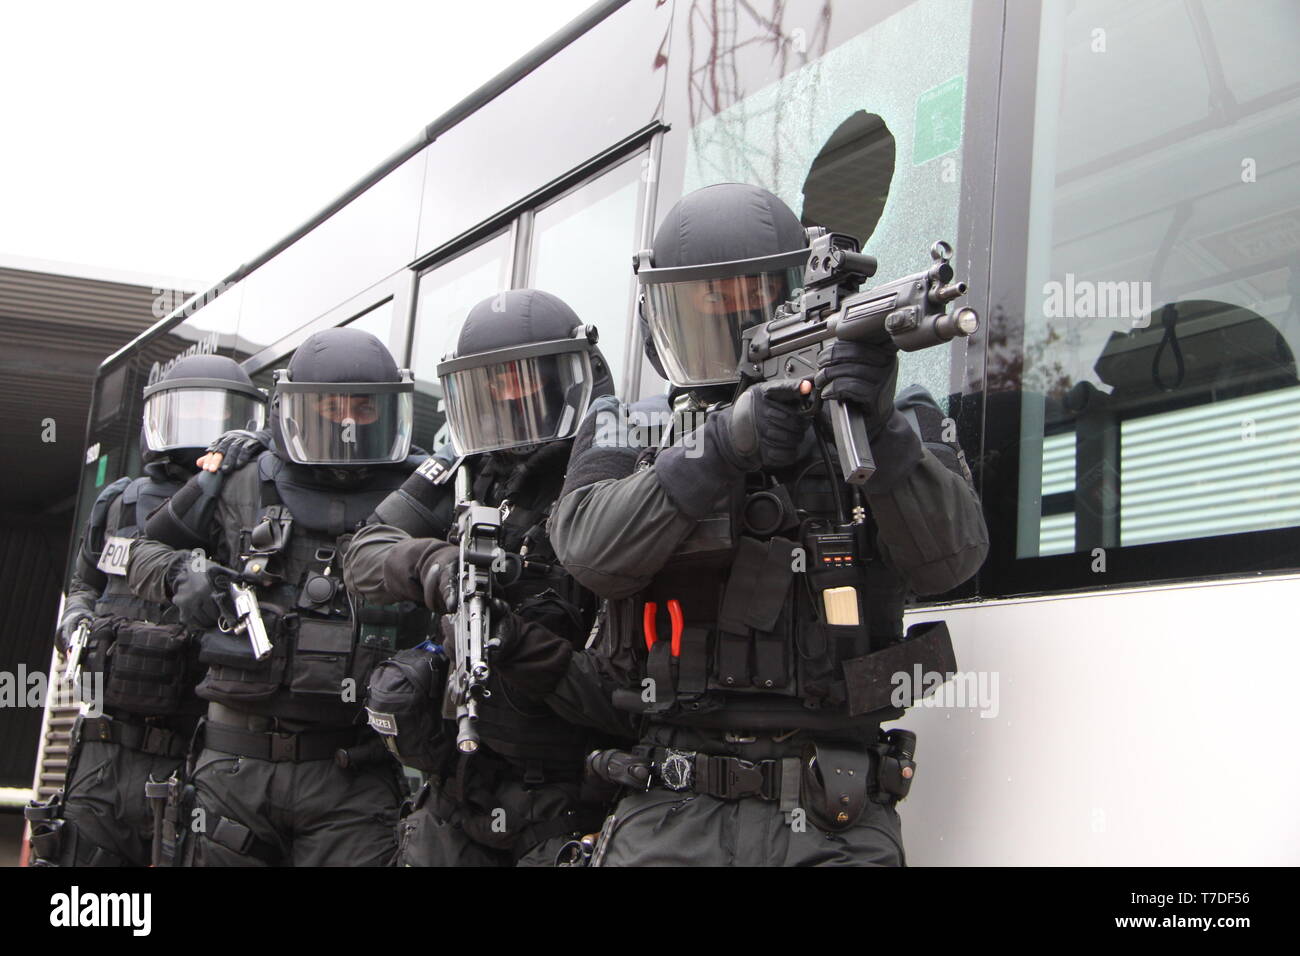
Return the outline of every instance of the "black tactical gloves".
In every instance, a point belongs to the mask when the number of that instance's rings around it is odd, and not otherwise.
[[[222,608],[228,597],[219,582],[228,582],[238,577],[236,572],[215,563],[207,562],[203,570],[197,570],[192,566],[193,556],[187,552],[177,556],[167,574],[167,588],[170,593],[172,602],[178,610],[183,621],[195,627],[206,628],[216,626],[223,612]]]
[[[655,471],[660,483],[676,507],[689,517],[700,518],[715,511],[721,495],[746,473],[764,468],[777,468],[796,462],[812,419],[799,411],[798,405],[802,400],[797,383],[766,382],[755,385],[743,393],[733,406],[712,413],[690,441],[665,450],[655,459]]]
[[[388,551],[383,564],[384,590],[401,600],[408,600],[428,607],[438,613],[446,613],[450,602],[454,600],[459,556],[459,548],[439,539],[427,538],[411,538],[393,546]]]
[[[433,542],[427,549],[418,566],[418,573],[422,586],[423,604],[438,613],[445,614],[455,609],[460,552],[458,547],[441,542]]]
[[[240,429],[228,431],[213,441],[207,448],[207,452],[221,453],[223,457],[219,470],[223,473],[229,473],[242,467],[268,447],[270,436],[269,430],[254,432]],[[205,470],[216,471],[216,466],[205,466]]]
[[[499,600],[493,604],[491,634],[496,644],[489,659],[493,671],[507,687],[512,698],[519,702],[521,697],[532,703],[540,703],[553,689],[567,670],[573,645],[540,624],[527,620],[512,612]],[[444,617],[444,622],[450,622],[454,618]]]
[[[57,646],[61,656],[66,656],[67,652],[71,646],[73,638],[78,627],[82,621],[89,621],[93,619],[93,615],[82,607],[66,612],[60,623],[57,632]]]
[[[710,417],[704,428],[714,431],[717,451],[735,470],[746,472],[785,467],[794,464],[811,419],[798,409],[802,399],[798,385],[785,382],[762,382],[744,391],[733,405]]]
[[[837,341],[818,356],[819,370],[814,382],[824,400],[832,399],[850,402],[863,411],[868,438],[876,437],[893,413],[896,383],[898,371],[897,348],[889,341],[868,344],[849,341]]]

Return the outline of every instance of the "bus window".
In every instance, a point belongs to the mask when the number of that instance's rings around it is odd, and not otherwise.
[[[988,353],[989,394],[1019,392],[1019,463],[1015,557],[1027,558],[1182,541],[1300,526],[1300,388],[1294,356],[1300,348],[1300,169],[1293,144],[1300,115],[1300,67],[1291,50],[1300,31],[1300,7],[1286,0],[1258,3],[1084,0],[1042,6],[1030,182],[1023,346]],[[1179,575],[1187,549],[1145,570],[1145,577]],[[1220,549],[1217,572],[1235,570]],[[990,428],[1004,411],[990,399]]]
[[[571,306],[584,323],[597,326],[600,334],[599,347],[609,365],[616,384],[621,387],[635,284],[631,261],[639,243],[644,186],[642,172],[647,154],[641,153],[538,211],[534,219],[530,286],[555,294]]]
[[[412,352],[412,370],[416,381],[414,443],[432,452],[448,440],[442,406],[442,390],[436,379],[436,367],[443,356],[453,348],[465,316],[475,304],[509,287],[512,252],[510,233],[502,232],[449,261],[443,262],[421,276],[417,290],[417,307]]]
[[[725,19],[706,3],[691,4],[683,46],[689,53],[685,80],[688,112],[694,122],[686,137],[682,194],[710,184],[732,181],[760,185],[782,198],[806,222],[855,235],[879,262],[878,281],[886,281],[928,267],[930,243],[941,238],[956,245],[972,4],[950,0],[917,0],[911,4],[849,5],[797,4],[757,4]],[[942,402],[950,393],[950,348],[903,354],[899,383],[920,383]],[[764,87],[747,89],[755,79],[780,65],[782,75]],[[661,216],[672,203],[662,194],[657,204]],[[770,50],[771,64],[760,69],[760,54]],[[669,133],[664,150],[684,143]]]
[[[393,326],[393,300],[389,299],[344,324],[346,327],[358,329],[374,335],[388,348],[400,365],[402,348],[400,344],[394,341]]]

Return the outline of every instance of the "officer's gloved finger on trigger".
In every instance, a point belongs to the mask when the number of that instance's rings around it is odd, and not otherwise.
[[[172,601],[185,621],[200,627],[211,627],[217,624],[221,613],[212,581],[206,573],[190,569],[186,569],[177,577],[173,592]]]
[[[419,564],[419,576],[422,586],[425,605],[438,613],[446,614],[454,611],[456,597],[455,588],[459,566],[459,549],[454,546],[443,543],[428,549]]]
[[[747,389],[730,408],[723,411],[717,421],[726,432],[728,440],[722,449],[724,456],[742,472],[787,466],[794,462],[811,421],[798,407],[803,400],[801,383],[764,382]]]
[[[85,612],[67,616],[59,627],[57,634],[56,647],[61,658],[65,657],[72,643],[73,638],[81,622],[92,619],[92,615]]]

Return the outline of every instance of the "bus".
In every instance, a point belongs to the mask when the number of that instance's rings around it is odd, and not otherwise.
[[[142,390],[180,356],[204,351],[235,357],[261,386],[311,332],[351,324],[377,334],[417,378],[415,443],[433,447],[445,425],[435,368],[470,306],[504,288],[539,287],[559,295],[597,329],[623,399],[645,397],[667,387],[643,357],[631,257],[650,245],[658,219],[685,192],[720,181],[755,183],[781,196],[806,222],[856,236],[880,264],[878,282],[922,269],[934,240],[948,240],[983,325],[975,337],[903,357],[899,384],[920,383],[938,399],[972,469],[986,513],[993,550],[977,576],[957,591],[910,605],[906,622],[948,621],[960,671],[899,722],[919,735],[917,784],[900,808],[909,864],[1294,864],[1300,861],[1300,767],[1292,741],[1300,723],[1279,680],[1300,671],[1300,390],[1295,357],[1300,348],[1300,122],[1300,7],[1290,0],[872,0],[617,0],[598,4],[447,113],[284,240],[183,304],[101,365],[89,419],[76,527],[105,482],[137,472]]]

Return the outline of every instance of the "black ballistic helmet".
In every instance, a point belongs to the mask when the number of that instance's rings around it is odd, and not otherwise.
[[[296,464],[352,468],[403,461],[409,453],[413,415],[414,382],[409,370],[399,369],[388,349],[375,335],[345,326],[314,333],[295,350],[286,369],[276,371],[271,410],[271,432],[277,455]]]
[[[764,320],[802,284],[808,235],[796,215],[777,197],[761,187],[726,182],[699,189],[682,198],[669,211],[657,231],[652,249],[637,254],[636,270],[642,293],[639,321],[647,356],[659,373],[680,388],[737,382],[741,331]]]
[[[192,470],[195,461],[213,440],[231,429],[260,429],[264,426],[266,397],[253,383],[241,366],[230,358],[216,355],[194,355],[180,359],[156,382],[144,390],[144,412],[140,444],[142,460],[149,462],[165,459]]]
[[[443,388],[449,425],[457,454],[462,456],[507,449],[526,449],[541,443],[572,437],[594,397],[614,393],[607,365],[597,346],[596,328],[584,325],[574,311],[557,296],[536,289],[506,290],[473,306],[463,324],[455,350],[436,367]]]

